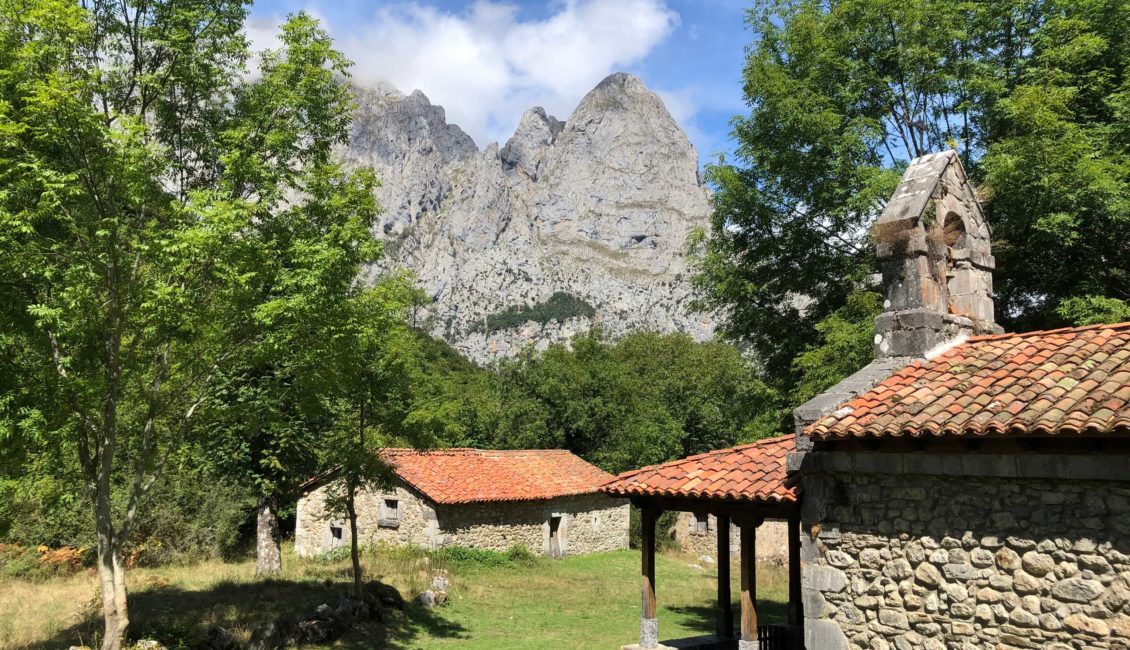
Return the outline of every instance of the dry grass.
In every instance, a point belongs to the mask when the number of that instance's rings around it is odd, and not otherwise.
[[[556,562],[542,559],[496,566],[449,563],[418,552],[387,549],[364,556],[365,574],[395,585],[408,599],[426,588],[437,570],[448,570],[451,579],[450,604],[432,611],[411,604],[402,618],[386,627],[365,626],[334,644],[334,648],[396,647],[401,648],[539,648],[548,645],[572,648],[606,648],[632,641],[639,631],[638,552],[627,551],[570,558]],[[274,581],[255,581],[253,562],[207,562],[191,566],[133,570],[130,577],[131,617],[136,637],[155,638],[172,647],[191,647],[211,625],[223,625],[245,641],[256,624],[284,613],[305,614],[324,601],[333,604],[349,592],[349,561],[329,563],[298,559],[286,549],[283,574]],[[93,574],[45,581],[0,583],[0,649],[43,650],[94,641],[98,627],[91,604],[97,590]],[[714,570],[693,567],[694,558],[666,554],[657,558],[657,588],[662,636],[670,638],[713,632]],[[764,621],[781,619],[788,578],[783,567],[758,567]]]

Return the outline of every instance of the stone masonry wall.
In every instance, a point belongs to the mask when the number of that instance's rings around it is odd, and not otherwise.
[[[490,549],[502,551],[520,544],[533,552],[546,554],[549,550],[549,520],[551,516],[560,516],[564,554],[571,555],[628,548],[629,508],[626,500],[614,499],[598,494],[555,498],[545,501],[510,502],[439,506],[440,539],[436,539],[436,545],[451,545]]]
[[[718,521],[714,515],[708,515],[708,526],[706,535],[694,532],[694,514],[687,512],[680,512],[675,527],[675,537],[683,551],[696,555],[707,555],[716,559],[717,549],[716,527]],[[786,565],[788,560],[787,522],[783,520],[766,520],[757,528],[756,543],[756,554],[759,562],[777,565]],[[730,538],[730,555],[737,555],[740,550],[740,529],[731,523]]]
[[[390,490],[361,493],[357,499],[359,538],[366,544],[382,543],[437,548],[444,546],[462,546],[503,551],[518,544],[536,553],[549,553],[549,520],[551,516],[562,516],[560,530],[565,554],[578,554],[628,548],[628,502],[597,494],[565,497],[543,501],[478,503],[460,505],[434,506],[418,493],[399,483]],[[314,556],[330,550],[337,544],[348,545],[350,539],[348,522],[344,517],[326,518],[325,503],[330,485],[313,490],[299,500],[296,519],[295,549],[298,556]],[[383,499],[395,498],[399,501],[400,521],[397,527],[382,526],[380,521]],[[343,529],[340,541],[333,540],[331,525]]]
[[[402,485],[397,485],[388,490],[376,492],[363,492],[356,498],[359,538],[365,543],[382,543],[431,547],[431,535],[438,532],[435,513],[430,504],[414,491]],[[332,549],[335,545],[330,532],[331,525],[342,528],[341,545],[349,545],[350,535],[348,520],[343,516],[327,517],[325,513],[325,502],[331,486],[324,485],[299,499],[296,517],[295,550],[298,556],[315,556]],[[400,522],[397,528],[379,526],[382,500],[393,497],[399,501]]]
[[[1053,650],[1130,648],[1130,485],[1103,481],[835,473],[806,476],[803,484],[807,500],[802,526],[803,586],[807,647],[823,650],[851,649],[1004,650],[1035,648]]]

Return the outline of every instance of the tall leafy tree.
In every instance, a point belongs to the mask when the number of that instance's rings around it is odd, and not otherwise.
[[[444,429],[444,420],[428,408],[431,379],[422,372],[420,340],[407,324],[408,309],[418,300],[418,290],[413,287],[409,276],[393,275],[357,293],[326,329],[327,338],[333,343],[334,371],[333,392],[327,394],[327,406],[334,419],[317,447],[319,460],[332,471],[335,479],[329,486],[326,504],[327,513],[345,516],[349,523],[354,596],[362,597],[362,573],[357,520],[356,497],[363,490],[389,484],[392,475],[380,458],[380,450],[389,446],[428,447],[437,443],[436,433]]]
[[[867,233],[910,158],[953,147],[979,185],[995,237],[997,318],[1007,327],[1026,328],[1117,317],[1130,297],[1130,191],[1128,81],[1130,14],[1121,0],[1007,0],[1003,2],[904,0],[761,0],[746,17],[754,39],[746,58],[743,91],[751,112],[734,120],[735,159],[710,166],[707,174],[717,189],[712,227],[700,251],[698,281],[706,305],[722,312],[724,333],[754,346],[770,384],[800,399],[853,370],[835,350],[866,350],[873,303],[875,263]],[[821,357],[838,362],[836,372],[812,362]]]
[[[255,74],[245,74],[249,51],[242,32],[246,8],[234,0],[75,3],[69,0],[1,0],[0,11],[0,273],[4,278],[4,328],[20,352],[21,380],[39,390],[17,410],[20,417],[4,431],[54,443],[75,455],[95,522],[106,649],[121,648],[129,628],[123,553],[142,501],[247,351],[281,345],[340,291],[335,282],[375,254],[369,230],[375,209],[357,197],[371,194],[372,177],[345,173],[331,161],[332,146],[345,140],[350,117],[345,60],[333,50],[325,32],[308,16],[297,14],[282,29],[280,50],[263,55]],[[126,481],[128,497],[119,508],[111,499],[113,481]]]

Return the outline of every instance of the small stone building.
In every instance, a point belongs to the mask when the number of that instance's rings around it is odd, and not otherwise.
[[[679,512],[673,532],[678,546],[683,552],[699,556],[706,555],[716,560],[718,516],[705,512]],[[765,521],[759,526],[756,541],[756,553],[759,563],[785,566],[788,560],[788,552],[787,521],[775,519]],[[729,525],[730,549],[731,555],[736,555],[740,546],[740,528],[731,521]]]
[[[613,477],[565,450],[528,450],[496,451],[460,449],[429,451],[387,449],[380,453],[396,477],[387,489],[363,492],[358,499],[358,536],[364,544],[383,543],[433,548],[460,546],[503,551],[516,546],[554,557],[628,548],[629,502],[599,493],[599,487]],[[317,555],[350,542],[349,521],[326,516],[324,505],[333,474],[303,484],[296,517],[295,552],[301,556]]]
[[[914,160],[876,226],[875,237],[884,283],[885,311],[876,319],[875,362],[795,411],[797,452],[789,458],[790,477],[801,499],[802,589],[806,646],[811,650],[922,648],[930,650],[1097,649],[1130,648],[1130,324],[1002,335],[993,321],[990,233],[956,155],[948,151]]]

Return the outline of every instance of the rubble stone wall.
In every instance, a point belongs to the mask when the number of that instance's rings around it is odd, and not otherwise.
[[[628,548],[629,507],[627,501],[596,494],[563,497],[540,501],[478,503],[436,506],[414,490],[401,483],[387,490],[363,492],[357,496],[358,534],[363,544],[414,545],[432,549],[447,546],[461,546],[501,551],[520,545],[535,553],[549,553],[551,517],[560,517],[561,544],[565,554],[571,555]],[[315,556],[350,542],[349,522],[343,517],[326,515],[326,502],[333,484],[327,484],[309,492],[299,500],[296,519],[295,550],[299,556]],[[399,522],[382,521],[382,506],[386,499],[398,500]],[[336,527],[341,530],[340,538],[335,538],[331,530]]]
[[[907,649],[948,650],[1044,648],[1052,650],[1130,648],[1130,486],[1126,482],[895,474],[829,473],[804,477],[806,503],[802,525],[803,589],[807,646],[822,649]]]
[[[462,546],[503,551],[513,546],[523,546],[536,553],[549,554],[549,522],[551,517],[561,516],[560,528],[563,550],[566,555],[572,555],[628,548],[629,508],[627,501],[597,494],[555,498],[545,501],[490,503],[444,506],[438,508],[440,529],[433,546]]]
[[[680,512],[675,528],[675,538],[684,552],[696,555],[707,555],[716,559],[717,549],[717,518],[713,515],[708,515],[707,533],[703,534],[696,531],[694,513]],[[786,566],[788,559],[787,521],[781,520],[766,520],[757,528],[756,543],[756,554],[758,562]],[[740,529],[731,523],[730,536],[730,554],[735,557],[740,551]]]

